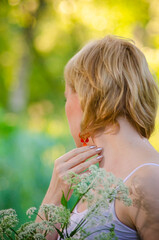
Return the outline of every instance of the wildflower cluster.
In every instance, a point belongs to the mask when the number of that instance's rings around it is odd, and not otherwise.
[[[116,178],[112,173],[108,172],[101,168],[97,168],[96,164],[89,167],[89,172],[79,175],[72,173],[73,178],[70,179],[71,171],[69,177],[69,184],[71,184],[71,189],[74,189],[74,193],[81,196],[78,200],[86,201],[88,205],[88,210],[80,223],[81,226],[87,223],[86,227],[79,228],[78,233],[79,239],[87,239],[85,238],[93,233],[88,232],[89,227],[92,228],[93,226],[102,225],[102,226],[107,223],[111,222],[112,216],[109,210],[112,202],[116,199],[122,200],[125,205],[129,207],[132,203],[132,200],[128,197],[129,193],[128,189],[120,178]],[[115,239],[114,234],[113,228],[110,227],[110,230],[108,234],[104,234],[104,238],[96,238],[99,239]],[[94,220],[94,216],[96,219],[99,215],[98,222]],[[63,180],[67,181],[67,176],[65,176]],[[107,212],[107,216],[103,215],[103,212]],[[78,228],[78,224],[77,226],[76,228]]]
[[[110,213],[106,216],[102,214],[105,211],[109,211],[111,204],[115,199],[119,199],[123,201],[125,205],[131,205],[131,199],[128,197],[129,193],[128,188],[126,187],[121,179],[117,179],[113,174],[107,172],[103,169],[99,168],[95,165],[89,166],[89,172],[79,175],[71,171],[64,179],[70,186],[69,192],[72,189],[74,190],[74,194],[78,195],[78,200],[72,208],[73,209],[69,209],[67,204],[68,200],[67,198],[69,193],[65,197],[63,193],[61,200],[61,205],[57,206],[53,204],[47,204],[40,206],[39,210],[34,207],[28,209],[26,213],[30,219],[33,215],[37,215],[41,218],[41,222],[37,223],[32,221],[25,223],[16,231],[14,229],[18,223],[17,215],[15,210],[11,209],[5,210],[0,211],[0,239],[4,240],[10,238],[10,239],[21,240],[23,239],[28,240],[46,240],[47,235],[57,231],[61,239],[70,240],[74,240],[79,239],[84,240],[88,236],[92,234],[92,232],[89,232],[89,227],[97,226],[97,222],[93,221],[93,217],[99,217],[98,225],[102,225],[107,222],[111,222],[112,217]],[[75,227],[72,232],[68,233],[67,229],[70,224],[70,218],[71,214],[76,204],[80,201],[87,201],[88,205],[88,210],[85,215]],[[96,240],[100,239],[115,239],[114,226],[110,225],[109,234],[99,233],[95,238]],[[56,228],[56,223],[60,223],[60,229]]]
[[[104,201],[104,204],[111,203],[114,199],[119,199],[123,201],[125,205],[130,206],[132,202],[130,198],[128,197],[129,193],[128,189],[123,182],[123,180],[119,178],[116,178],[112,173],[108,172],[106,172],[103,168],[99,168],[95,165],[91,165],[89,168],[89,172],[81,175],[75,174],[73,172],[69,172],[69,176],[65,176],[64,179],[67,183],[71,184],[71,189],[74,189],[74,194],[81,195],[82,201],[87,201],[88,203],[88,207],[89,207],[94,203],[92,202]],[[71,173],[73,177],[71,178],[70,179]]]
[[[0,213],[0,239],[4,240],[4,236],[6,236],[6,237],[11,235],[12,231],[13,228],[18,224],[18,220],[17,215],[14,209],[8,209],[6,210],[1,210]]]

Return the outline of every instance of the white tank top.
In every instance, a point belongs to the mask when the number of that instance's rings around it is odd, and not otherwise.
[[[103,213],[106,218],[111,213],[113,217],[113,219],[108,225],[108,223],[101,225],[94,226],[91,228],[90,228],[85,225],[85,227],[83,228],[87,229],[87,231],[91,232],[92,234],[85,239],[90,240],[94,239],[94,237],[98,235],[102,232],[107,233],[109,233],[109,229],[111,228],[111,224],[114,224],[115,226],[115,233],[118,238],[118,240],[139,240],[140,238],[137,232],[133,229],[127,226],[120,221],[117,216],[115,210],[115,201],[113,201],[110,206],[109,213],[108,210]],[[87,209],[82,212],[77,212],[77,204],[76,206],[71,214],[70,221],[71,223],[67,230],[68,234],[69,233],[74,229],[77,224],[84,216],[88,210]],[[139,169],[144,166],[152,165],[155,166],[159,166],[159,164],[151,163],[146,163],[144,164],[143,164],[134,169],[123,181],[124,182],[125,182]],[[98,222],[98,219],[95,217],[92,219]],[[59,235],[57,240],[61,239]],[[95,232],[95,231],[99,231],[95,233],[92,233]]]

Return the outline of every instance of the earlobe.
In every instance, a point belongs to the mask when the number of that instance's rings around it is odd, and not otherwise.
[[[89,141],[88,137],[85,141],[83,138],[82,139],[79,132],[79,136],[81,140],[81,141],[83,144],[83,146],[87,146],[87,142],[89,142]]]

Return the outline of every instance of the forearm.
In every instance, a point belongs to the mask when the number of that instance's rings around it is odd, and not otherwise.
[[[57,206],[61,204],[61,199],[59,199],[57,195],[52,192],[50,188],[49,188],[43,200],[41,205],[48,204],[53,204],[57,205]],[[56,230],[54,232],[47,235],[46,239],[49,240],[57,240],[58,236],[58,234]],[[40,215],[39,212],[36,218],[35,222],[41,222],[43,218],[45,221],[45,217],[44,215]],[[60,229],[60,223],[56,223],[58,224],[55,224],[55,227],[59,229]]]
[[[62,191],[61,188],[57,187],[59,186],[57,185],[52,184],[57,181],[54,180],[56,179],[52,179],[50,183],[50,185],[44,198],[41,205],[48,204],[55,204],[56,206],[60,206],[61,204]],[[58,236],[58,234],[56,230],[52,233],[48,234],[46,239],[49,240],[57,240]],[[39,222],[43,220],[41,219],[45,219],[45,216],[40,215],[40,213],[39,213],[36,219],[36,222]],[[59,223],[55,224],[55,227],[60,230],[61,225],[62,224]],[[69,200],[73,192],[73,189],[71,189],[70,193],[69,191],[68,200]],[[67,191],[63,194],[67,195],[68,191]]]
[[[49,240],[57,240],[58,236],[57,232],[56,232],[52,233],[52,234],[47,236],[46,239]],[[58,226],[57,225],[57,227],[58,227]]]
[[[49,188],[43,200],[41,205],[48,204],[54,204],[58,206],[61,204],[61,199],[54,193],[49,189],[51,188]],[[40,222],[42,219],[38,216],[37,215],[36,222]],[[44,218],[46,217],[42,216],[40,217]]]

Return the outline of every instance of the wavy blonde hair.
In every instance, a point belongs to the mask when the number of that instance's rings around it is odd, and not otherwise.
[[[72,88],[73,92],[77,92],[80,102],[81,108],[83,112],[83,116],[81,124],[81,137],[85,138],[89,136],[93,136],[101,130],[105,130],[106,126],[114,124],[113,125],[119,126],[117,119],[120,116],[126,117],[127,119],[140,135],[144,137],[149,138],[154,129],[158,103],[158,98],[159,90],[149,70],[145,55],[135,46],[134,41],[113,35],[108,35],[102,39],[92,41],[82,48],[67,64],[65,68],[64,75],[67,84]]]

